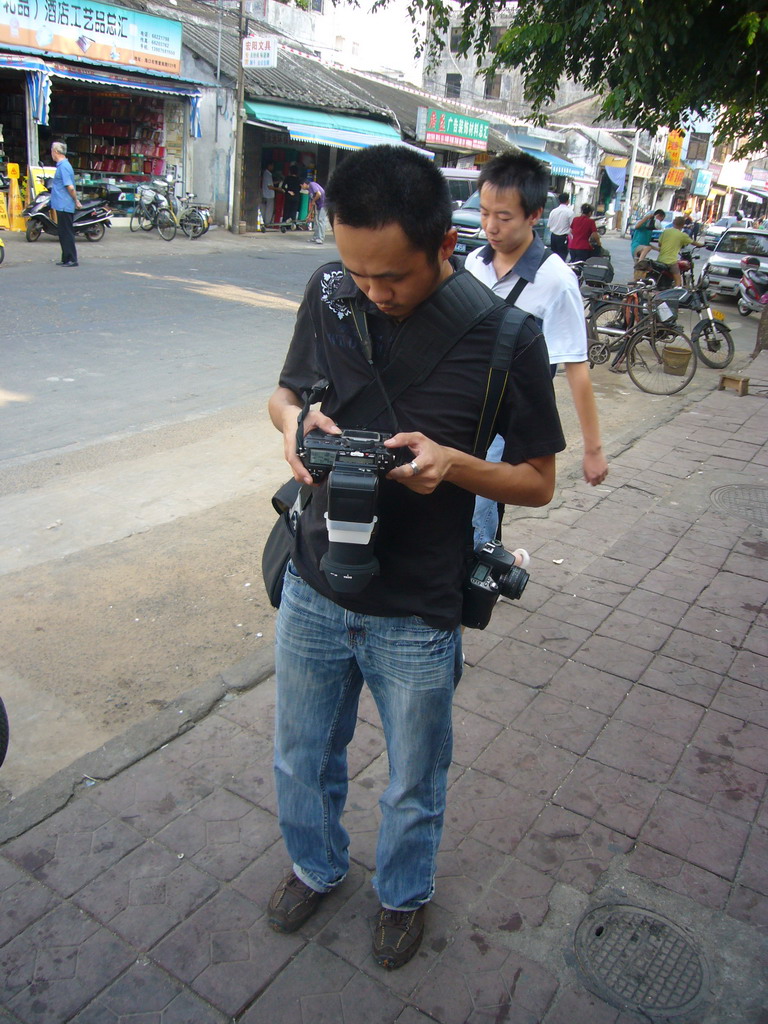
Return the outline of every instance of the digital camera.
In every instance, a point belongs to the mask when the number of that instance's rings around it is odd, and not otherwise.
[[[355,594],[361,592],[379,571],[379,563],[372,549],[377,520],[378,480],[402,460],[403,452],[385,448],[382,442],[392,435],[362,430],[345,430],[338,436],[313,429],[303,438],[297,437],[297,453],[315,481],[319,481],[328,476],[328,501],[325,515],[330,547],[321,560],[321,567],[332,589],[339,593]]]
[[[515,558],[500,542],[490,541],[477,549],[463,588],[462,625],[477,629],[483,629],[487,626],[497,600],[502,595],[511,599],[520,599],[530,577],[528,572],[515,564]]]
[[[323,480],[336,465],[345,465],[370,469],[385,474],[397,464],[399,453],[385,447],[383,443],[391,434],[362,430],[343,430],[340,435],[335,435],[316,429],[309,432],[304,436],[297,438],[297,454],[315,481]]]

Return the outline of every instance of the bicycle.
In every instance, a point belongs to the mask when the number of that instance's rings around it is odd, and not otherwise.
[[[129,223],[130,230],[134,232],[138,230],[150,231],[157,226],[158,213],[161,207],[161,197],[155,189],[145,185],[140,185],[136,192],[136,202]]]
[[[676,394],[687,386],[695,374],[698,362],[696,348],[690,338],[672,322],[674,313],[667,303],[653,301],[652,287],[640,282],[618,301],[607,303],[603,300],[591,299],[594,304],[587,322],[589,335],[588,350],[590,365],[606,363],[613,353],[610,369],[614,372],[621,372],[620,364],[624,361],[630,379],[643,392],[659,395]]]
[[[735,346],[731,332],[725,321],[725,314],[712,308],[702,274],[694,284],[693,277],[693,261],[698,258],[698,254],[691,254],[689,260],[691,269],[683,273],[683,280],[687,282],[683,288],[667,288],[655,293],[656,302],[665,302],[673,314],[668,323],[677,324],[679,310],[689,310],[700,317],[690,330],[690,338],[702,363],[709,368],[722,370],[729,366],[735,356]],[[605,303],[592,305],[591,314],[599,337],[602,328],[616,328],[629,326],[628,307],[637,300],[628,298],[622,308],[617,307],[615,301],[618,296],[610,294],[610,285],[602,297]],[[655,276],[648,276],[642,283],[650,294],[659,285]],[[638,294],[638,288],[624,285],[623,290],[629,295]],[[622,290],[621,286],[613,286],[614,292]],[[594,290],[589,294],[596,295]]]
[[[170,181],[165,186],[165,193],[163,197],[163,205],[158,214],[157,228],[163,239],[170,241],[175,237],[176,231],[180,227],[186,236],[192,239],[198,238],[207,231],[210,225],[210,215],[207,209],[192,205],[192,201],[195,197],[195,193],[186,193],[182,201],[173,193]],[[156,186],[163,184],[155,181]]]

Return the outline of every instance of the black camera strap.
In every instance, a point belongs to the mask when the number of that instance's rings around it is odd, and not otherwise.
[[[516,349],[519,336],[525,323],[530,320],[533,327],[537,327],[536,319],[530,314],[516,307],[509,307],[499,326],[494,345],[489,366],[484,404],[476,433],[472,454],[483,459],[497,431],[496,425]]]
[[[393,344],[393,356],[389,364],[366,386],[344,405],[345,421],[361,426],[371,422],[385,410],[408,388],[426,380],[445,355],[475,326],[488,316],[492,310],[503,302],[467,271],[459,270],[450,276],[398,329]],[[369,334],[364,311],[354,301],[349,305],[364,347]]]

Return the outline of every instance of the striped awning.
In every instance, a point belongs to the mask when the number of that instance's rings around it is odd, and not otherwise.
[[[349,150],[358,150],[381,144],[400,145],[402,141],[400,134],[393,126],[387,123],[354,116],[260,102],[245,101],[247,122],[259,126],[287,132],[292,140],[329,146]]]

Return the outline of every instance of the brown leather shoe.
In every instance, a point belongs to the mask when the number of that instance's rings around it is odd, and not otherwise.
[[[292,871],[277,887],[268,904],[268,923],[273,930],[283,933],[290,933],[299,929],[316,911],[322,898],[325,894],[312,889],[300,880]]]
[[[423,937],[426,906],[422,905],[414,910],[406,911],[390,910],[382,907],[377,920],[373,940],[373,955],[376,962],[385,969],[394,970],[406,964],[417,952]]]

